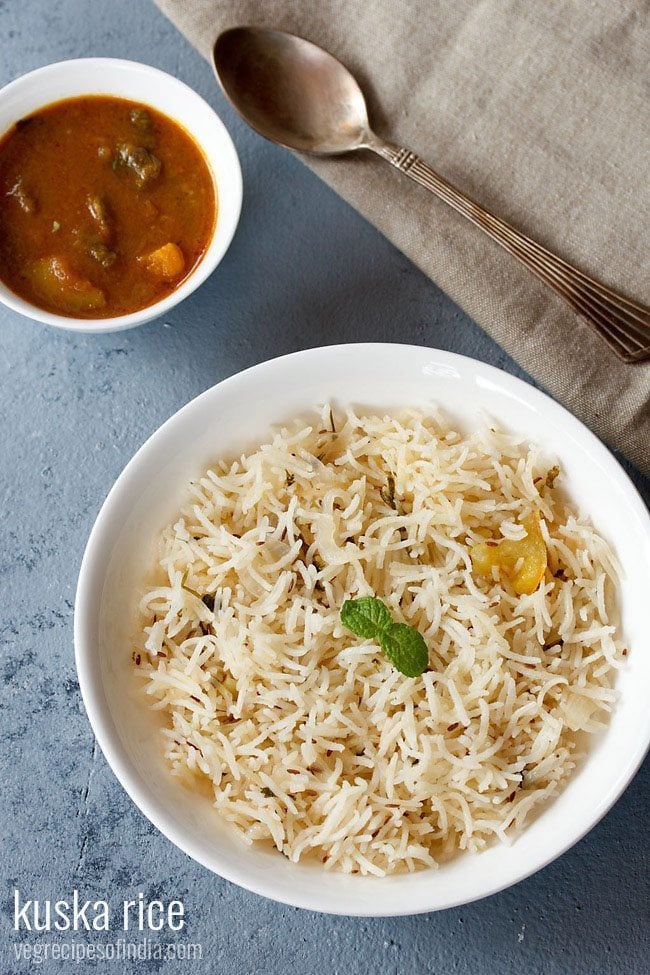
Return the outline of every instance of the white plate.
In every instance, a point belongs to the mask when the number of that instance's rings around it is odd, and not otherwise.
[[[299,907],[350,915],[395,915],[430,911],[465,903],[505,888],[544,866],[571,846],[599,820],[621,794],[642,761],[650,740],[650,649],[648,645],[648,567],[650,563],[650,517],[635,488],[608,450],[577,420],[543,394],[500,370],[454,354],[411,346],[368,344],[330,347],[306,351],[266,362],[220,383],[185,406],[149,439],[119,477],[98,516],[83,559],[74,616],[77,668],[85,705],[99,744],[119,780],[146,816],[182,850],[221,876],[255,892]],[[580,510],[587,513],[614,548],[624,570],[621,596],[624,631],[631,655],[616,683],[621,696],[606,732],[592,742],[589,755],[558,798],[552,801],[512,846],[496,845],[480,855],[462,855],[442,868],[380,879],[328,873],[316,865],[294,864],[274,852],[247,847],[212,808],[210,801],[183,789],[171,778],[162,758],[158,716],[135,702],[130,649],[132,611],[153,557],[155,539],[162,526],[177,512],[188,481],[218,456],[239,454],[268,436],[270,424],[307,411],[325,401],[384,409],[408,405],[425,410],[438,403],[466,430],[477,426],[485,414],[507,429],[520,432],[560,460],[568,492]]]

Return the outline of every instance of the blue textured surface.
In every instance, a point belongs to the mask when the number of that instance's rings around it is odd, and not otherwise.
[[[29,964],[14,960],[15,942],[73,941],[69,934],[17,935],[12,930],[12,891],[17,886],[25,898],[62,898],[76,887],[84,897],[109,899],[113,907],[138,894],[184,900],[188,922],[181,939],[203,945],[202,962],[79,963],[46,960],[40,972],[200,971],[212,975],[310,973],[573,973],[648,973],[648,761],[608,817],[568,854],[529,880],[489,900],[436,915],[382,920],[357,920],[314,915],[257,898],[217,878],[184,856],[148,824],[119,786],[96,747],[81,704],[73,663],[72,612],[75,584],[84,544],[103,498],[131,454],[158,425],[192,397],[229,374],[269,357],[309,346],[347,341],[390,340],[441,347],[472,355],[522,376],[514,362],[388,243],[294,159],[258,139],[233,117],[217,90],[207,65],[146,0],[0,2],[1,84],[41,64],[70,57],[97,55],[126,57],[154,64],[191,84],[217,108],[234,136],[244,168],[245,202],[237,238],[217,273],[190,299],[165,319],[123,334],[85,337],[46,329],[0,308],[0,401],[2,424],[0,558],[3,689],[0,718],[3,743],[4,895],[0,972],[27,972]],[[115,941],[121,931],[103,935],[75,935],[74,940]],[[649,484],[634,476],[647,500]]]

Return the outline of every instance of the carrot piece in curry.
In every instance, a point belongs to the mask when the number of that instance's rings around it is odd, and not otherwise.
[[[167,280],[172,280],[179,277],[183,274],[185,267],[185,261],[181,250],[174,242],[169,242],[146,256],[144,260],[145,265],[152,274]]]

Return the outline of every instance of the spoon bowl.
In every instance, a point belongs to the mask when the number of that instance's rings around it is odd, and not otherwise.
[[[320,155],[337,155],[368,146],[371,138],[365,99],[355,79],[345,67],[329,53],[303,38],[279,31],[250,27],[238,27],[226,31],[219,36],[213,48],[213,60],[217,77],[227,97],[249,125],[264,137],[287,148]]]

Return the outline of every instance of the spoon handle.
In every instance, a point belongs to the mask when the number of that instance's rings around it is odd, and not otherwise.
[[[439,175],[414,153],[407,149],[377,139],[366,146],[400,171],[439,197],[477,226],[516,258],[534,274],[557,293],[602,336],[615,353],[625,362],[638,362],[650,357],[650,308],[627,299],[576,268],[486,210]]]

